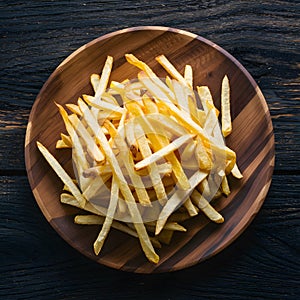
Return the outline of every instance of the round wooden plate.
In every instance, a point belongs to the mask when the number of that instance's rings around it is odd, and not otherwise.
[[[123,270],[143,273],[164,272],[182,269],[200,262],[218,253],[238,237],[246,228],[258,212],[265,198],[270,185],[274,164],[274,135],[270,116],[266,102],[259,88],[251,76],[239,62],[219,46],[197,35],[184,31],[166,27],[146,26],[125,29],[102,36],[78,49],[60,64],[44,85],[37,97],[30,115],[26,134],[25,149],[26,166],[29,180],[35,198],[44,215],[57,232],[73,247],[93,260],[110,267]],[[160,54],[165,54],[181,73],[186,63],[193,66],[195,85],[208,85],[212,92],[217,108],[220,104],[220,90],[222,77],[227,73],[231,84],[231,104],[233,123],[233,132],[226,140],[227,145],[236,152],[238,164],[244,176],[243,180],[230,180],[232,192],[228,198],[224,197],[217,201],[215,206],[225,218],[223,225],[210,223],[204,216],[198,216],[183,224],[188,228],[188,232],[175,234],[171,244],[159,250],[160,262],[156,265],[148,262],[143,253],[137,239],[112,229],[99,256],[93,254],[93,243],[99,231],[98,226],[84,226],[73,224],[74,215],[80,210],[60,203],[59,198],[63,185],[36,147],[37,140],[46,146],[66,169],[72,175],[71,150],[55,150],[55,144],[65,130],[63,123],[54,102],[62,104],[76,102],[78,97],[93,92],[89,80],[91,73],[100,73],[108,54],[114,57],[114,64],[111,79],[120,80],[136,78],[137,69],[125,62],[124,53],[132,53],[150,65],[159,76],[163,77],[167,74],[155,61],[154,57]]]

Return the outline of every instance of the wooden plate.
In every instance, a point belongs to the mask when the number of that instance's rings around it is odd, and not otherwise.
[[[165,272],[185,268],[200,262],[214,255],[226,247],[242,233],[260,209],[269,188],[274,165],[274,139],[272,123],[266,102],[259,88],[251,76],[240,63],[224,50],[215,44],[203,38],[188,32],[171,28],[150,26],[130,28],[111,33],[94,40],[77,50],[61,63],[46,82],[37,97],[30,114],[25,143],[25,158],[29,181],[36,200],[46,218],[58,233],[73,247],[90,258],[100,263],[113,268],[142,273]],[[114,57],[113,80],[121,80],[136,77],[137,69],[129,65],[124,58],[124,53],[132,53],[149,64],[162,78],[166,75],[162,68],[155,62],[154,57],[164,53],[181,72],[187,63],[193,66],[195,84],[208,85],[219,107],[221,80],[226,73],[230,77],[233,125],[233,131],[226,142],[236,152],[239,166],[245,177],[239,181],[231,180],[232,194],[227,198],[222,198],[215,204],[226,220],[221,226],[207,221],[205,217],[199,216],[185,223],[188,232],[175,234],[171,244],[159,250],[160,261],[158,265],[149,264],[142,252],[137,240],[112,229],[99,256],[94,255],[92,245],[100,229],[95,226],[82,226],[73,224],[73,217],[79,210],[60,203],[59,198],[63,185],[39,152],[36,146],[37,139],[44,144],[66,169],[72,175],[71,150],[55,150],[55,144],[61,132],[66,132],[54,101],[62,104],[76,102],[78,97],[84,93],[88,94],[93,91],[88,80],[91,74],[100,72],[108,54]]]

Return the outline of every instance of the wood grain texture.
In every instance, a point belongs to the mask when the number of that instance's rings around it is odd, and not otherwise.
[[[73,299],[101,298],[128,299],[150,299],[200,299],[204,298],[240,299],[250,298],[261,299],[295,299],[299,291],[299,238],[299,229],[298,222],[300,207],[297,198],[300,192],[300,176],[291,176],[275,175],[266,201],[255,219],[245,232],[230,246],[213,258],[192,268],[166,274],[152,274],[151,276],[117,271],[97,264],[80,254],[61,239],[46,221],[37,205],[33,202],[31,190],[25,176],[0,177],[0,192],[2,203],[0,214],[0,240],[5,242],[0,243],[0,257],[1,273],[0,298],[5,299],[35,298],[44,299]],[[282,180],[285,181],[284,204],[282,200]]]
[[[15,136],[19,140],[24,139],[27,121],[32,104],[41,87],[56,67],[71,53],[84,44],[104,34],[121,28],[146,24],[162,25],[185,29],[210,39],[224,48],[241,62],[251,74],[260,86],[269,106],[274,127],[280,129],[275,131],[275,139],[277,155],[275,172],[296,169],[300,162],[297,150],[300,146],[300,139],[297,124],[299,117],[299,95],[300,91],[299,72],[299,46],[298,35],[299,29],[299,8],[296,1],[262,1],[258,4],[252,1],[185,1],[179,5],[177,1],[127,1],[121,8],[113,1],[105,1],[104,5],[96,1],[43,1],[43,5],[37,2],[2,1],[0,26],[2,43],[0,49],[2,57],[0,75],[0,87],[4,94],[1,101],[0,114],[0,170],[24,170],[24,157],[22,144],[14,145],[14,151],[10,151],[6,144],[14,144]],[[115,22],[114,14],[118,17],[118,22]],[[18,115],[14,112],[17,107]]]
[[[299,48],[299,1],[258,1],[236,0],[180,1],[176,0],[162,1],[124,1],[121,6],[119,1],[29,1],[5,0],[0,2],[0,37],[0,89],[2,93],[0,111],[0,174],[7,174],[0,182],[1,200],[8,204],[1,208],[0,268],[1,272],[0,299],[24,299],[28,298],[51,299],[55,298],[74,299],[100,298],[140,299],[142,294],[144,299],[200,299],[204,298],[239,299],[296,299],[299,294],[299,180],[300,148],[299,127],[299,63],[300,59]],[[34,201],[26,177],[15,177],[11,175],[25,175],[23,148],[27,121],[35,98],[44,83],[59,63],[80,46],[106,33],[126,27],[151,24],[181,28],[208,38],[226,49],[244,65],[259,85],[267,101],[271,113],[275,136],[276,153],[275,174],[270,191],[261,211],[247,230],[235,243],[211,260],[197,266],[186,270],[168,274],[145,276],[119,272],[98,265],[81,255],[66,244],[47,223]]]

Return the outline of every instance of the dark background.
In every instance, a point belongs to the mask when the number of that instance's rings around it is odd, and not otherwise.
[[[299,125],[300,115],[300,1],[294,1],[149,1],[0,1],[0,32],[1,39],[0,86],[0,299],[223,299],[297,299],[300,295],[299,249],[300,233],[299,227],[300,161],[299,157],[300,137]],[[104,34],[120,29],[140,25],[159,25],[184,29],[209,39],[218,44],[238,59],[248,70],[257,82],[266,98],[272,116],[276,145],[276,163],[271,187],[262,209],[248,228],[233,244],[212,259],[191,268],[166,274],[144,275],[118,271],[96,264],[80,254],[63,241],[47,222],[35,202],[27,179],[24,161],[24,140],[29,113],[36,97],[43,84],[60,62],[80,46]]]

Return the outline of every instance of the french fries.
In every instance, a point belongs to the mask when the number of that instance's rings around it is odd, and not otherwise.
[[[125,54],[128,63],[140,69],[135,80],[124,79],[121,83],[110,78],[113,67],[113,57],[107,56],[101,75],[91,74],[90,81],[94,91],[93,95],[82,95],[76,103],[65,104],[69,114],[62,105],[56,104],[64,122],[67,134],[61,133],[61,139],[56,142],[56,149],[71,148],[75,176],[71,177],[48,150],[39,141],[36,146],[65,185],[60,198],[61,203],[74,206],[92,214],[88,215],[76,215],[74,222],[80,225],[97,225],[101,227],[94,244],[94,251],[97,256],[100,252],[112,227],[139,239],[143,252],[151,263],[159,263],[159,256],[154,248],[159,249],[162,243],[170,244],[175,231],[188,231],[179,223],[202,214],[215,223],[224,223],[224,218],[209,202],[222,196],[229,196],[231,191],[228,173],[239,179],[243,176],[237,165],[235,152],[226,146],[224,138],[232,132],[230,109],[230,92],[229,79],[225,74],[221,89],[221,119],[208,86],[197,86],[195,91],[192,65],[186,65],[182,75],[176,68],[163,54],[155,58],[168,74],[164,79],[159,78],[147,64],[131,54]]]

